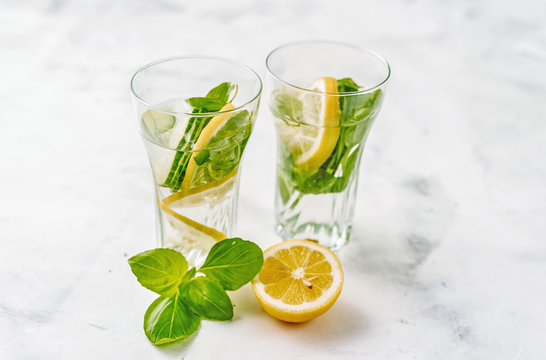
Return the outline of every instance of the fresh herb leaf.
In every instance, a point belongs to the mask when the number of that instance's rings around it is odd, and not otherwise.
[[[189,104],[195,109],[200,110],[199,113],[211,112],[215,112],[220,110],[224,106],[228,103],[229,97],[235,86],[234,84],[228,82],[224,82],[209,91],[205,97],[195,97],[189,98],[185,101]]]
[[[178,287],[182,279],[188,268],[188,264],[184,256],[175,250],[164,248],[160,248],[143,252],[131,257],[128,261],[134,274],[141,285],[150,290],[164,296],[174,296],[178,291]]]
[[[303,105],[301,101],[293,95],[285,91],[281,91],[277,90],[272,92],[273,101],[274,105],[271,109],[275,117],[276,117],[286,122],[290,125],[294,126],[298,126],[302,117]]]
[[[182,301],[181,297],[178,293],[172,297],[162,296],[155,300],[148,308],[144,317],[144,331],[149,340],[155,345],[160,345],[169,343],[187,337],[198,329],[200,322],[200,317],[192,312]]]
[[[382,91],[379,89],[370,94],[363,94],[355,96],[349,97],[352,98],[351,103],[347,103],[343,109],[342,109],[345,116],[342,123],[345,125],[352,125],[365,120],[370,117],[376,113],[381,103],[382,97]]]
[[[350,92],[355,92],[359,90],[360,88],[354,81],[352,78],[344,78],[342,79],[338,79],[337,82],[338,91],[339,93]]]
[[[186,282],[190,281],[195,275],[196,273],[196,269],[197,268],[193,267],[185,273],[182,279],[181,284],[182,285]]]
[[[233,306],[229,297],[226,292],[219,283],[206,277],[196,277],[190,281],[181,285],[181,296],[184,302],[192,312],[204,318],[214,320],[229,320],[233,318]]]
[[[198,164],[196,165],[201,165],[208,161],[210,156],[210,151],[205,149],[201,150],[200,150],[198,154],[194,157],[194,161]]]
[[[199,154],[195,159],[199,166],[193,174],[192,183],[202,185],[223,178],[233,172],[240,164],[244,150],[249,139],[252,129],[251,113],[247,110],[243,110],[231,116],[217,133],[210,138],[207,145],[207,150],[202,150],[199,152],[208,152],[208,156]]]
[[[191,151],[193,146],[199,137],[201,132],[212,118],[212,117],[195,116],[190,118],[186,127],[184,136],[181,139],[177,147],[177,152],[173,161],[168,175],[165,181],[161,186],[168,187],[174,192],[179,190],[184,178],[188,164],[191,158]],[[210,90],[205,97],[193,97],[186,100],[193,108],[193,113],[197,114],[201,114],[219,111],[229,102],[229,97],[236,85],[228,82],[224,82]]]
[[[291,189],[293,186],[290,181],[290,179],[285,176],[282,172],[279,172],[278,176],[277,177],[277,187],[283,204],[286,204],[289,200],[292,194]]]
[[[187,98],[186,102],[195,108],[200,109],[206,109],[206,112],[215,112],[220,110],[226,103],[222,101],[215,98],[198,97]]]
[[[229,96],[231,93],[236,87],[237,86],[229,82],[224,82],[209,91],[206,96],[208,98],[213,98],[217,99],[222,102],[227,103],[229,99]]]
[[[236,290],[253,279],[260,270],[263,264],[263,254],[260,248],[252,242],[244,240],[240,238],[232,238],[223,240],[215,244],[211,249],[203,265],[198,271],[215,280],[222,285],[225,290]]]
[[[279,168],[278,185],[283,203],[289,201],[295,191],[305,194],[318,194],[340,192],[345,189],[357,165],[362,149],[365,140],[380,106],[383,96],[382,91],[378,89],[374,92],[340,97],[340,133],[335,147],[329,157],[318,170],[310,174],[306,169],[302,169],[295,166],[293,157],[288,150],[281,148],[280,155],[282,159]],[[292,126],[300,124],[289,123],[288,121],[299,121],[292,116],[294,107],[292,105],[298,99],[284,90],[278,90],[274,97],[275,101],[273,109],[274,115]],[[337,79],[338,93],[347,93],[356,92],[362,88],[349,78]]]
[[[134,273],[141,284],[151,290],[159,293],[168,294],[159,297],[148,308],[144,317],[144,331],[149,340],[156,345],[166,344],[186,337],[196,331],[199,326],[201,317],[213,320],[228,320],[233,318],[233,306],[225,290],[235,290],[249,281],[259,272],[263,263],[263,254],[257,244],[237,238],[224,240],[216,244],[207,258],[208,265],[198,270],[207,276],[194,277],[197,271],[193,266],[189,271],[187,262],[183,255],[171,249],[157,249],[143,252],[130,258],[129,262]]]

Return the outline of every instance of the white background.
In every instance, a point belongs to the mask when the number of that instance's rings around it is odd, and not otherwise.
[[[542,1],[436,1],[424,0],[310,1],[282,0],[260,1],[189,1],[157,0],[37,1],[1,0],[0,9],[0,359],[543,359],[546,332],[546,2]],[[155,246],[151,176],[131,106],[128,79],[139,66],[167,55],[212,54],[240,60],[264,75],[264,60],[269,50],[288,41],[319,38],[344,41],[376,50],[390,61],[393,73],[385,102],[363,155],[353,240],[340,254],[347,278],[338,303],[324,316],[302,325],[287,325],[265,315],[248,286],[232,294],[236,314],[233,322],[203,322],[197,334],[178,344],[157,349],[143,335],[142,317],[154,294],[140,287],[128,268],[127,256]],[[277,240],[273,232],[274,136],[268,109],[263,105],[243,163],[238,233],[265,248]]]

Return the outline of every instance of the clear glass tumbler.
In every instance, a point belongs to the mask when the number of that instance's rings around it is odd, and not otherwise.
[[[273,115],[278,137],[277,184],[275,204],[277,233],[285,240],[295,238],[304,238],[316,240],[321,244],[335,250],[342,248],[350,238],[360,162],[365,141],[380,108],[391,69],[386,60],[374,52],[343,43],[327,41],[299,41],[278,47],[269,54],[266,60],[268,105]]]
[[[259,76],[245,65],[226,59],[202,56],[188,56],[163,59],[144,66],[135,73],[131,81],[131,88],[139,126],[152,170],[155,185],[157,217],[156,226],[160,246],[173,248],[182,252],[190,262],[197,266],[203,260],[214,243],[231,235],[235,225],[240,166],[244,150],[253,128],[258,109],[262,86]]]

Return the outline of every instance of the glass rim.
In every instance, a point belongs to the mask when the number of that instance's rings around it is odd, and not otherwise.
[[[357,46],[349,43],[330,40],[300,40],[283,44],[273,49],[267,56],[265,61],[267,72],[273,76],[276,79],[286,85],[304,92],[315,94],[327,94],[333,96],[349,96],[369,93],[376,90],[385,84],[390,79],[391,71],[390,65],[386,59],[378,53],[370,49]],[[278,51],[290,46],[308,44],[322,44],[339,45],[351,48],[362,53],[366,53],[375,57],[381,61],[386,67],[387,73],[383,80],[373,86],[358,91],[338,93],[328,92],[310,89],[293,84],[288,81],[283,79],[273,72],[270,66],[270,58]]]
[[[263,90],[263,83],[259,75],[250,67],[238,61],[223,57],[204,55],[180,55],[178,56],[174,56],[162,58],[149,63],[139,68],[132,76],[130,82],[130,89],[133,97],[148,108],[155,111],[171,115],[185,115],[193,117],[206,117],[238,111],[257,100],[260,96]],[[236,65],[250,72],[257,79],[259,86],[257,93],[252,98],[241,105],[228,110],[214,112],[200,113],[196,113],[169,111],[157,105],[148,102],[138,95],[134,87],[134,83],[137,76],[146,70],[156,65],[170,61],[181,60],[186,60],[188,59],[199,59],[216,60]]]

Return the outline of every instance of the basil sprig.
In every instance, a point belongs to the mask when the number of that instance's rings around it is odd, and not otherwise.
[[[197,269],[193,267],[188,270],[188,264],[183,255],[172,249],[160,248],[140,253],[128,259],[131,269],[140,284],[146,288],[160,295],[148,308],[144,317],[144,331],[149,340],[155,345],[167,344],[187,337],[198,329],[201,319],[218,320],[229,320],[233,318],[233,305],[225,290],[236,290],[254,278],[263,265],[263,254],[260,248],[252,242],[237,238],[230,238],[219,242],[213,246],[201,268]]]
[[[203,265],[198,271],[204,274],[209,278],[216,280],[226,290],[236,290],[253,279],[260,270],[263,264],[263,256],[261,250],[253,242],[244,241],[239,238],[235,238],[222,241],[214,245],[210,251]]]
[[[307,169],[301,169],[295,166],[293,156],[286,147],[280,147],[280,156],[282,160],[279,165],[278,185],[283,204],[289,200],[295,189],[304,194],[318,194],[342,192],[347,187],[362,151],[363,144],[368,134],[382,102],[383,94],[380,89],[367,93],[358,94],[362,88],[350,78],[337,79],[338,93],[345,93],[351,96],[341,96],[339,108],[340,120],[340,133],[336,145],[329,157],[319,168],[310,173]],[[298,126],[304,120],[302,110],[303,106],[301,100],[294,95],[283,90],[273,91],[272,111],[276,117],[292,126]]]
[[[188,121],[184,135],[181,139],[177,147],[177,151],[166,180],[161,186],[168,187],[174,192],[179,190],[185,175],[186,170],[192,154],[191,151],[201,132],[213,117],[211,116],[193,116]],[[186,100],[187,103],[193,107],[192,113],[197,114],[210,113],[219,111],[230,101],[229,97],[234,90],[237,91],[236,85],[228,82],[224,82],[210,90],[205,97],[193,97]]]

